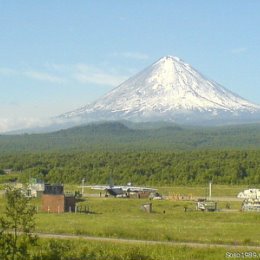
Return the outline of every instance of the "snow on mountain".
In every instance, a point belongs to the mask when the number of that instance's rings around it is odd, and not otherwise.
[[[171,121],[179,123],[190,123],[194,124],[202,122],[212,121],[224,122],[235,121],[240,122],[260,119],[260,106],[252,103],[235,94],[217,83],[210,80],[203,76],[188,64],[176,57],[168,56],[162,58],[147,68],[136,75],[130,78],[96,101],[91,104],[70,112],[61,115],[60,118],[71,120],[77,118],[85,122],[104,120],[118,120],[125,119],[135,121]]]

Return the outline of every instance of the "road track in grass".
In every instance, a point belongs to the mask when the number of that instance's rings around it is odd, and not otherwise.
[[[79,239],[91,241],[111,242],[120,243],[144,244],[153,245],[158,245],[179,246],[183,246],[197,248],[214,248],[219,247],[217,248],[239,249],[256,250],[260,250],[260,245],[242,245],[230,244],[208,243],[191,242],[171,241],[159,241],[147,240],[127,239],[123,238],[101,237],[91,236],[81,235],[61,234],[41,233],[35,233],[39,238],[43,238],[64,239]]]

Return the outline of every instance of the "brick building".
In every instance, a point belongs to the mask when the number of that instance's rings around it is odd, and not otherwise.
[[[75,197],[74,195],[64,194],[63,185],[53,185],[45,184],[45,189],[41,198],[42,200],[42,210],[46,212],[53,213],[74,212],[75,210]]]

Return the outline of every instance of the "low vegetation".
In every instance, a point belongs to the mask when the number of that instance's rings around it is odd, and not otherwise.
[[[43,239],[39,241],[38,247],[31,252],[31,260],[87,260],[209,260],[207,259],[216,260],[226,259],[227,255],[238,253],[244,254],[246,252],[252,252],[246,248],[242,249],[230,248],[216,248],[212,247],[208,248],[197,248],[185,246],[157,245],[134,243],[108,242],[76,240],[65,240]],[[254,250],[254,253],[259,254],[260,251],[258,252]]]

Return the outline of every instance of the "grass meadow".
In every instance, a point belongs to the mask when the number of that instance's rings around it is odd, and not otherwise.
[[[260,252],[244,249],[234,249],[207,247],[209,248],[196,248],[184,246],[157,245],[134,243],[129,244],[118,242],[110,242],[106,241],[102,242],[98,241],[70,240],[41,239],[37,247],[32,250],[33,259],[55,260],[210,260],[217,260],[226,259],[233,255],[242,254],[240,255],[249,254],[254,254],[254,256],[258,255]],[[260,258],[254,257],[255,260]]]
[[[109,198],[90,198],[80,204],[88,206],[91,212],[90,214],[78,213],[51,214],[45,213],[39,213],[36,217],[37,231],[41,232],[71,234],[96,236],[107,237],[137,239],[167,241],[177,241],[226,244],[237,245],[260,245],[260,240],[259,231],[260,213],[251,213],[239,212],[240,202],[231,202],[231,211],[205,212],[195,211],[195,202],[171,201],[152,201],[153,213],[146,213],[140,209],[143,203],[147,202],[146,200]],[[184,213],[184,207],[188,207],[188,211]],[[224,207],[226,202],[222,202],[222,204]]]
[[[260,246],[260,240],[259,229],[260,217],[259,213],[240,211],[241,201],[233,201],[239,191],[247,187],[232,187],[220,186],[213,187],[213,196],[230,197],[230,201],[218,201],[218,212],[201,212],[195,210],[196,205],[194,201],[162,200],[134,199],[95,197],[86,197],[78,204],[89,208],[90,213],[67,213],[59,214],[40,212],[40,199],[33,199],[32,203],[38,207],[39,211],[35,218],[37,232],[60,234],[85,235],[102,237],[160,241],[197,242],[211,244],[211,246],[204,248],[197,248],[186,246],[143,244],[101,241],[65,240],[60,241],[47,239],[40,239],[40,249],[34,252],[36,259],[144,259],[227,259],[226,252],[242,252],[253,251],[246,248],[248,246]],[[178,194],[197,196],[203,197],[205,193],[205,187],[163,187],[158,190],[165,195]],[[141,210],[141,205],[152,201],[153,213],[148,213]],[[44,257],[44,253],[53,251],[58,255],[64,253],[61,257],[52,258]],[[4,197],[0,195],[0,212],[4,211]],[[214,244],[228,244],[231,248],[214,248]],[[235,245],[244,246],[244,249],[233,249]],[[67,190],[78,188],[70,185],[66,186]],[[225,209],[228,202],[232,209]],[[74,258],[69,255],[73,252]],[[56,248],[51,248],[56,243]],[[185,207],[189,209],[185,212]]]

